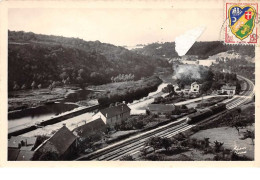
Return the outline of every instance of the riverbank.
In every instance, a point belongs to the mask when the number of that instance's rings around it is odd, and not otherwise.
[[[76,89],[72,87],[68,88],[55,88],[51,91],[47,88],[40,89],[28,90],[15,91],[9,92],[8,99],[8,109],[9,113],[11,111],[20,110],[28,108],[37,107],[45,104],[48,103],[54,102],[59,100],[64,99],[65,96],[71,93],[74,93]]]
[[[112,83],[101,85],[88,87],[88,90],[84,90],[83,95],[77,95],[81,93],[79,88],[74,86],[58,87],[54,88],[53,90],[49,90],[48,88],[29,90],[13,91],[9,92],[8,101],[8,112],[19,110],[45,105],[47,103],[51,103],[57,101],[63,101],[72,102],[80,106],[87,106],[99,104],[97,100],[105,97],[109,97],[117,95],[117,97],[124,99],[124,96],[128,95],[130,96],[125,98],[128,100],[135,99],[141,98],[140,97],[144,96],[158,87],[162,80],[158,79],[150,78],[146,78],[137,81],[125,82],[120,82]],[[148,91],[143,93],[135,94],[137,88],[147,90],[148,87]],[[116,98],[115,101],[119,101]],[[76,95],[76,97],[73,96]]]

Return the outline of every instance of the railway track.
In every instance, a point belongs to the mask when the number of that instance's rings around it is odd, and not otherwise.
[[[111,145],[87,155],[81,157],[76,160],[92,160],[105,161],[118,160],[126,155],[137,155],[141,153],[140,150],[145,147],[145,143],[147,139],[153,136],[167,137],[169,138],[179,133],[187,130],[195,126],[218,117],[218,116],[226,113],[227,111],[240,106],[250,100],[254,95],[254,84],[249,80],[239,75],[238,78],[244,80],[246,83],[246,88],[240,95],[226,101],[227,110],[221,112],[211,116],[198,123],[194,125],[188,125],[186,122],[186,116],[181,118],[174,122],[169,123],[165,125],[149,131],[140,134],[130,138]]]

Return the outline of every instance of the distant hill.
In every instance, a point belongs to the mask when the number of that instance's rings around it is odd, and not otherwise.
[[[193,46],[191,48],[187,53],[186,55],[196,55],[201,59],[206,59],[210,56],[212,56],[219,53],[229,51],[233,51],[238,53],[242,55],[246,55],[251,57],[255,57],[254,46],[234,45],[224,45],[223,42],[219,41],[213,41],[211,42],[195,42]],[[133,51],[134,51],[140,54],[145,55],[157,57],[172,58],[179,57],[176,51],[175,50],[175,42],[167,42],[165,43],[153,43],[143,47],[143,48],[134,49]]]
[[[151,57],[133,52],[121,47],[115,46],[110,44],[102,43],[98,41],[86,41],[76,38],[67,38],[60,36],[45,35],[22,32],[8,31],[8,86],[9,90],[18,89],[24,89],[31,88],[31,85],[36,86],[46,87],[54,83],[75,83],[102,84],[111,82],[111,78],[119,75],[120,74],[130,74],[136,80],[142,77],[147,77],[152,75],[157,67],[170,67],[167,61],[161,58],[155,57]]]

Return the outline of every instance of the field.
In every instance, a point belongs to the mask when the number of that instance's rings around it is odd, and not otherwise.
[[[240,149],[238,152],[242,154],[251,159],[254,159],[254,146],[252,143],[251,139],[249,139],[241,140],[243,132],[247,131],[245,129],[241,129],[240,135],[235,128],[229,127],[221,127],[219,128],[215,128],[204,130],[201,131],[191,136],[191,138],[202,140],[205,138],[210,138],[209,140],[212,145],[214,141],[224,142],[223,147],[227,149],[233,150]],[[251,130],[253,129],[253,125],[249,127],[246,128]]]

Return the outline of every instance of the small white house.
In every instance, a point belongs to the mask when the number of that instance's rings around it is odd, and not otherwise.
[[[236,86],[234,86],[224,85],[223,87],[222,85],[221,92],[224,93],[226,92],[228,96],[229,95],[235,95],[236,91]]]
[[[191,85],[191,87],[190,92],[193,93],[198,93],[200,89],[200,85],[196,82],[193,82]]]
[[[125,104],[121,104],[116,106],[105,108],[106,109],[101,109],[98,113],[93,116],[92,119],[96,119],[101,118],[104,122],[107,125],[114,128],[115,124],[120,124],[130,116],[130,113],[131,109]]]
[[[200,85],[196,82],[194,82],[190,85],[185,85],[183,89],[181,91],[186,94],[195,93],[199,93],[200,87]]]

